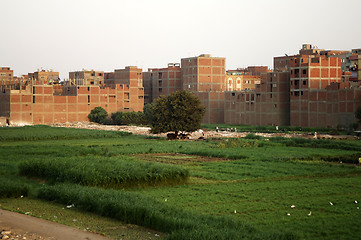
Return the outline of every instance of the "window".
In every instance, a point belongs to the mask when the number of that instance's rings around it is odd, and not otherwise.
[[[35,103],[35,96],[33,96],[33,103]]]
[[[157,78],[162,79],[162,72],[159,72],[159,77]]]
[[[307,81],[305,79],[303,82],[303,85],[306,85],[307,83]]]
[[[305,74],[307,73],[307,70],[305,69],[303,69],[302,73]]]
[[[87,90],[90,91],[90,87],[88,87]]]
[[[235,96],[235,93],[233,91],[232,96]]]
[[[88,95],[88,103],[90,103],[90,95]]]

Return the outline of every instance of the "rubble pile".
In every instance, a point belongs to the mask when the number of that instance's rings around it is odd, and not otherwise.
[[[53,238],[45,238],[34,234],[28,233],[21,233],[14,231],[16,232],[9,230],[2,230],[0,234],[0,239],[17,240],[46,240],[55,239]]]

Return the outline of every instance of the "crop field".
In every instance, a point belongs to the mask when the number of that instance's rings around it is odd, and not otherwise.
[[[361,152],[361,142],[356,140],[350,141],[272,138],[266,139],[252,135],[237,139],[209,139],[202,141],[168,141],[162,138],[138,136],[120,132],[58,128],[42,126],[19,128],[0,128],[0,204],[2,208],[16,210],[19,197],[28,211],[39,217],[36,209],[31,209],[31,202],[43,203],[49,208],[50,204],[70,206],[76,211],[71,216],[84,213],[106,217],[123,224],[132,224],[159,232],[159,238],[172,239],[358,239],[361,234],[359,223],[361,216],[361,169],[359,163]],[[124,235],[109,233],[104,230],[103,234],[116,239],[128,239]]]

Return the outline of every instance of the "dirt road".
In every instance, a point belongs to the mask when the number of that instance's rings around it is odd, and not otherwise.
[[[0,239],[39,240],[103,240],[107,240],[108,238],[92,233],[87,232],[74,228],[45,220],[22,214],[4,210],[0,210]]]

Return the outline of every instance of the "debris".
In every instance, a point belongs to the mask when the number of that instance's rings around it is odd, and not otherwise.
[[[311,216],[312,212],[311,210],[308,215],[309,216]]]

